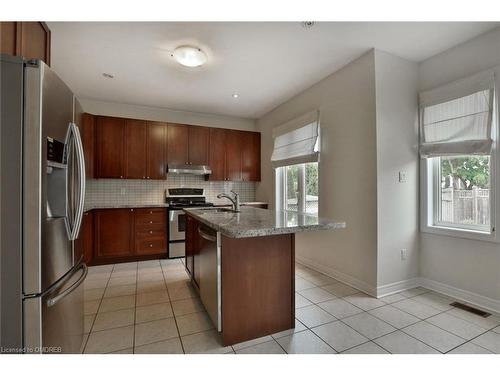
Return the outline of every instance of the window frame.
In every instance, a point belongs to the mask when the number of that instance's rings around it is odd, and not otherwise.
[[[498,110],[499,106],[499,82],[496,78],[493,102],[492,122],[491,127],[493,144],[490,159],[490,232],[478,230],[477,227],[471,228],[461,225],[434,225],[437,221],[436,215],[439,214],[438,205],[439,192],[441,182],[438,178],[438,183],[434,183],[434,176],[438,175],[439,171],[439,164],[434,161],[438,158],[420,158],[420,228],[421,232],[446,236],[491,242],[500,242],[500,238],[497,234],[496,224],[500,213],[500,203],[497,196],[500,185],[500,176],[497,172],[499,163],[498,141],[500,119]],[[418,112],[422,117],[422,109]],[[495,70],[500,71],[500,67]]]

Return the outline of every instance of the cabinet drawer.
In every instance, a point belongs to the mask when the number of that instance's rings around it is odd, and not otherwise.
[[[147,215],[160,214],[164,214],[166,213],[166,209],[162,208],[138,208],[135,210],[137,215]]]
[[[165,223],[156,223],[150,224],[149,221],[146,223],[138,223],[136,220],[135,227],[135,231],[136,233],[140,231],[151,231],[149,230],[157,231],[161,231],[165,233],[166,233],[167,228],[167,224]]]
[[[159,253],[166,252],[166,242],[165,238],[157,238],[153,239],[143,238],[139,238],[141,239],[136,239],[135,244],[136,253],[144,254],[147,253]]]
[[[135,219],[135,224],[137,225],[154,224],[166,224],[166,216],[164,212],[160,213],[148,214],[136,214]]]
[[[135,233],[136,237],[141,239],[152,238],[166,238],[166,231],[164,227],[163,226],[159,227],[158,225],[153,225],[155,226],[142,226],[136,227]]]

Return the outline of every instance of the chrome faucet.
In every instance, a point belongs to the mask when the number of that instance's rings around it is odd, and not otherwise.
[[[225,198],[229,199],[232,203],[233,207],[233,210],[236,212],[240,212],[240,205],[239,198],[239,194],[231,190],[231,194],[232,192],[234,194],[234,198],[229,195],[225,193],[222,193],[218,195],[217,194],[217,198]]]

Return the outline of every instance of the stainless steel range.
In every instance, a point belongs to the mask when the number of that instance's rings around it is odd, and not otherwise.
[[[203,188],[172,188],[166,190],[166,202],[168,205],[168,223],[169,227],[168,234],[168,240],[169,244],[168,253],[168,258],[179,258],[185,256],[185,232],[186,216],[182,208],[197,207],[206,207],[213,206],[213,203],[207,203]]]

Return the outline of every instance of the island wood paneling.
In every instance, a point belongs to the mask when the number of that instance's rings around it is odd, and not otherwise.
[[[294,292],[295,288],[294,257],[294,234],[289,234],[235,239],[222,236],[222,337],[224,346],[231,345],[293,328],[295,324],[295,309]]]

